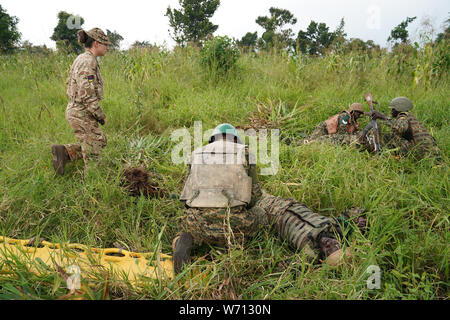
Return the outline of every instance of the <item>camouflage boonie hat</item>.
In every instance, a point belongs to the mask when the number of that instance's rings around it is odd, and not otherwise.
[[[96,41],[100,43],[108,46],[112,44],[109,39],[107,35],[99,28],[94,28],[88,31],[85,31],[87,35]]]
[[[360,111],[358,112],[364,113],[364,109],[362,104],[360,103],[353,103],[350,107],[349,112],[354,111]]]
[[[389,108],[394,109],[397,111],[401,112],[405,112],[410,110],[413,108],[413,104],[411,100],[405,97],[399,97],[392,100],[389,106]]]

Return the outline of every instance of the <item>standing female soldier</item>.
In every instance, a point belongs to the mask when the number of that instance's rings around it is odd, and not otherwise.
[[[79,143],[75,144],[61,145],[52,145],[53,165],[57,174],[63,175],[66,162],[83,159],[85,164],[85,172],[88,169],[90,160],[100,160],[102,149],[107,145],[107,138],[99,128],[98,123],[102,125],[106,124],[106,116],[98,102],[103,99],[103,80],[101,76],[97,58],[105,55],[111,42],[102,30],[97,27],[88,31],[78,30],[78,40],[86,49],[85,53],[79,55],[74,62],[70,70],[67,82],[67,94],[70,100],[66,110],[66,119],[72,128]]]

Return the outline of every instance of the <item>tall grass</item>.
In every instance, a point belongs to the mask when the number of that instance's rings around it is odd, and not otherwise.
[[[108,124],[103,128],[109,140],[100,166],[83,179],[83,163],[69,164],[65,177],[56,177],[51,164],[51,144],[74,142],[74,136],[64,117],[66,104],[65,85],[68,70],[75,57],[57,54],[39,55],[20,54],[0,58],[0,234],[23,239],[35,236],[54,242],[78,242],[94,247],[111,247],[117,242],[131,250],[145,252],[153,250],[160,240],[163,252],[170,253],[171,240],[178,231],[178,217],[184,212],[181,203],[171,198],[161,199],[131,198],[119,186],[120,171],[126,166],[142,164],[160,174],[169,193],[179,193],[183,185],[185,166],[171,163],[172,142],[169,134],[175,129],[185,127],[192,131],[194,121],[203,121],[204,131],[226,121],[244,129],[261,104],[276,107],[276,117],[296,115],[287,122],[280,121],[282,135],[294,137],[309,133],[317,123],[355,102],[363,102],[363,94],[370,91],[380,104],[379,110],[388,114],[387,105],[393,97],[407,96],[416,104],[413,112],[436,138],[444,160],[439,166],[431,159],[414,162],[407,158],[398,160],[386,153],[376,157],[345,147],[313,144],[299,148],[282,144],[280,151],[280,170],[276,176],[261,176],[262,186],[270,193],[303,201],[315,211],[333,217],[349,206],[362,206],[368,210],[370,229],[366,235],[355,233],[350,242],[356,253],[354,260],[344,267],[313,266],[305,263],[301,252],[294,252],[270,230],[263,230],[244,247],[237,245],[229,250],[202,247],[194,252],[195,257],[205,256],[210,272],[205,280],[194,282],[181,275],[190,286],[180,286],[177,281],[164,284],[150,283],[144,288],[135,289],[126,284],[110,283],[107,296],[101,281],[84,295],[88,299],[112,298],[195,299],[448,299],[449,253],[449,184],[448,167],[449,145],[449,86],[447,69],[437,77],[416,79],[414,73],[421,59],[432,59],[428,54],[406,56],[406,67],[399,71],[398,55],[353,52],[343,55],[331,54],[321,58],[293,57],[277,52],[248,53],[241,56],[234,71],[220,78],[210,76],[200,65],[200,51],[189,47],[175,50],[134,50],[124,53],[110,53],[100,61],[105,84],[105,98],[102,105],[108,117]],[[15,278],[0,276],[0,298],[54,299],[66,295],[65,284],[57,273],[44,276],[33,275],[17,261]],[[382,269],[382,289],[368,290],[366,268],[376,264]]]

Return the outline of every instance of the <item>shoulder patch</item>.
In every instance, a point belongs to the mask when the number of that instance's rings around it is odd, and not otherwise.
[[[340,124],[344,124],[345,125],[349,123],[350,117],[347,115],[345,116],[341,119]]]
[[[95,76],[93,75],[89,75],[88,77],[88,81],[91,82],[93,82],[95,80]]]

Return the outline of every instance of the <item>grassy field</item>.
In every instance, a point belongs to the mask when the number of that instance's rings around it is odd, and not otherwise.
[[[20,239],[35,237],[53,242],[81,243],[94,247],[109,248],[118,243],[135,252],[149,252],[159,246],[168,254],[184,206],[174,198],[152,199],[130,197],[120,186],[120,172],[127,166],[143,165],[162,176],[160,182],[169,193],[180,194],[187,167],[171,163],[171,151],[175,144],[169,137],[173,130],[185,127],[192,133],[194,121],[202,121],[204,131],[225,121],[246,129],[251,118],[277,123],[284,136],[294,137],[310,133],[316,124],[356,102],[363,102],[363,94],[370,91],[380,104],[379,110],[389,115],[387,104],[396,96],[407,96],[416,104],[413,112],[437,140],[443,159],[439,166],[431,158],[416,162],[408,158],[396,159],[387,152],[376,157],[350,148],[319,144],[297,147],[280,143],[280,171],[275,176],[261,176],[262,185],[271,194],[303,200],[313,211],[329,216],[337,216],[345,207],[358,206],[367,208],[370,230],[366,235],[356,234],[350,239],[356,257],[343,267],[309,265],[271,230],[264,230],[243,247],[238,245],[228,250],[201,248],[194,252],[195,257],[208,256],[211,270],[205,281],[181,287],[176,280],[165,284],[154,283],[138,290],[117,282],[110,283],[106,294],[101,280],[84,295],[86,299],[381,299],[448,299],[449,267],[449,187],[448,158],[450,153],[449,98],[450,86],[446,69],[439,79],[427,79],[424,57],[416,56],[402,60],[387,54],[371,56],[357,52],[314,59],[302,55],[294,59],[282,53],[243,54],[234,70],[226,77],[212,77],[201,68],[199,50],[189,48],[172,51],[135,51],[109,54],[100,61],[105,84],[105,100],[101,103],[109,121],[104,128],[108,141],[101,164],[83,179],[83,163],[69,164],[64,177],[56,177],[51,162],[51,145],[75,142],[75,138],[64,116],[66,106],[65,83],[68,70],[75,57],[57,54],[43,56],[22,54],[0,58],[0,235]],[[57,272],[37,277],[18,263],[14,279],[0,274],[0,299],[56,299],[67,294],[65,283]],[[366,269],[371,265],[379,265],[381,273],[381,290],[368,290]],[[270,113],[257,113],[258,106],[272,108]]]

